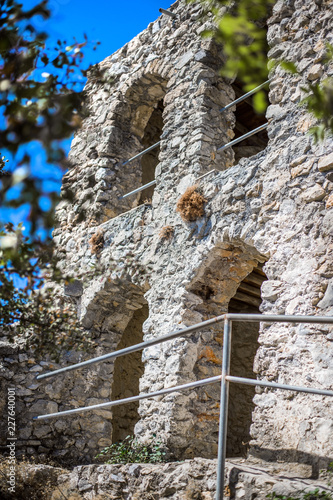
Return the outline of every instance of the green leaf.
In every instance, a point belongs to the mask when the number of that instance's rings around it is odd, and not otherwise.
[[[283,69],[293,74],[296,74],[297,72],[297,68],[295,64],[293,62],[289,61],[281,61],[280,64]]]

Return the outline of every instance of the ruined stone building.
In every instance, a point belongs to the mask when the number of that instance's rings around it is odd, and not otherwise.
[[[238,83],[221,78],[222,50],[215,42],[200,35],[211,23],[209,16],[203,21],[199,5],[177,1],[169,8],[177,17],[160,16],[147,29],[98,65],[102,78],[93,73],[86,86],[90,113],[72,142],[69,169],[63,180],[63,191],[72,190],[74,202],[62,201],[58,207],[54,238],[63,269],[77,280],[65,292],[75,302],[84,325],[98,336],[99,348],[85,358],[119,349],[185,327],[226,312],[325,315],[333,314],[333,140],[315,144],[308,131],[313,121],[300,104],[304,84],[322,80],[333,73],[324,66],[325,42],[333,42],[332,2],[323,0],[278,0],[268,21],[269,57],[280,57],[297,63],[299,74],[288,74],[279,66],[271,76],[267,116],[255,115],[250,99],[221,113],[221,109],[241,95]],[[38,383],[34,379],[35,373],[50,369],[48,361],[36,365],[28,355],[9,356],[8,368],[21,388],[21,445],[31,451],[89,462],[100,449],[133,433],[144,441],[156,434],[173,458],[216,458],[220,384],[118,407],[33,424],[30,416],[122,398],[220,374],[222,351],[222,325],[209,329],[123,357]],[[228,431],[228,457],[245,457],[248,453],[266,460],[307,463],[319,468],[333,458],[333,405],[328,397],[231,386]],[[234,323],[231,373],[235,375],[333,390],[333,332],[325,325]],[[183,220],[175,206],[187,188],[195,186],[205,200],[203,215],[191,221]],[[268,121],[268,128],[231,148],[218,151],[221,146]],[[61,366],[83,359],[82,354],[68,353],[63,357]],[[160,145],[131,163],[124,162],[159,141]],[[153,183],[146,190],[121,198],[146,183]],[[96,274],[87,280],[84,275],[96,267]]]

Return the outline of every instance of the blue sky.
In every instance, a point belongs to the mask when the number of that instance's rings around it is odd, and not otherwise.
[[[147,27],[149,23],[154,21],[160,16],[159,7],[167,9],[174,2],[170,0],[145,0],[140,2],[133,0],[120,1],[108,0],[48,0],[48,6],[52,13],[50,19],[46,21],[39,19],[35,25],[47,32],[48,36],[47,46],[54,47],[58,39],[65,40],[70,46],[74,39],[79,42],[84,42],[84,33],[88,38],[88,46],[84,48],[84,60],[82,66],[85,67],[101,61],[121,47]],[[60,171],[46,164],[45,155],[39,145],[35,143],[29,145],[28,149],[33,158],[32,165],[32,171],[42,179],[51,175],[55,177],[55,182],[44,181],[43,185],[45,190],[60,190],[61,179]],[[4,221],[11,221],[15,224],[22,222],[29,227],[26,219],[29,209],[28,205],[14,209],[0,209],[0,218]],[[24,9],[28,9],[39,3],[39,0],[22,0]],[[17,197],[19,186],[11,191],[11,197]],[[67,139],[64,143],[64,148],[68,151],[71,141]],[[43,209],[47,209],[49,205],[46,197],[43,202]],[[101,42],[93,52],[94,42]],[[41,236],[45,233],[41,230]]]
[[[55,41],[59,38],[71,42],[74,36],[78,41],[83,41],[83,33],[87,35],[89,40],[99,40],[101,44],[96,52],[85,50],[87,64],[99,62],[122,46],[143,30],[160,15],[159,8],[168,8],[173,2],[169,0],[122,0],[49,0],[48,4],[52,12],[52,16],[45,26],[51,40]],[[23,6],[28,7],[36,4],[37,0],[23,0]]]

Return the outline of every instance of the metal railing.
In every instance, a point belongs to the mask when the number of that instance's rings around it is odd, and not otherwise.
[[[227,110],[233,106],[245,100],[250,96],[257,92],[267,85],[272,79],[268,79],[263,83],[245,94],[242,96],[241,96],[218,111],[223,112]]]
[[[296,386],[240,377],[230,376],[230,363],[232,328],[232,321],[250,322],[283,323],[333,324],[333,317],[317,316],[294,316],[227,313],[178,331],[174,331],[158,338],[149,340],[126,348],[44,374],[38,375],[36,379],[40,380],[106,360],[112,359],[184,336],[220,322],[224,322],[224,328],[222,362],[222,374],[217,376],[157,391],[119,400],[38,416],[32,419],[41,420],[87,411],[119,405],[180,391],[220,382],[221,386],[217,472],[216,500],[223,500],[227,434],[227,425],[229,390],[229,382],[234,383],[307,393],[333,397],[333,391],[300,386]]]
[[[235,139],[232,141],[217,149],[217,151],[222,151],[252,136],[267,128],[268,127],[268,123],[266,123],[262,125],[253,130],[248,132],[240,137]]]
[[[120,199],[124,199],[128,197],[133,194],[143,191],[145,189],[154,185],[156,185],[156,180],[154,180],[150,182],[130,192],[129,192],[120,198]]]
[[[132,157],[126,161],[122,163],[122,166],[124,166],[133,161],[141,157],[148,152],[156,148],[160,145],[161,141],[158,142],[147,148],[143,151],[136,155]]]
[[[263,83],[227,105],[219,110],[219,112],[223,112],[227,110],[241,102],[245,100],[250,96],[257,92],[267,85],[271,80],[271,78]],[[259,127],[228,143],[217,150],[217,151],[221,151],[233,146],[235,144],[242,141],[268,127],[267,123]],[[162,143],[159,141],[121,164],[124,166],[133,161],[141,157],[148,152],[158,147]],[[142,191],[151,186],[156,184],[156,179],[124,195],[120,199],[126,198],[131,195]]]

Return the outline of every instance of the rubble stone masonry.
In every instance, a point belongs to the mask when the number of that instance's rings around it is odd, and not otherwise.
[[[64,272],[70,273],[82,286],[69,286],[65,293],[76,302],[84,326],[100,333],[98,352],[85,354],[65,353],[61,366],[168,333],[228,311],[280,314],[333,315],[333,139],[315,145],[308,132],[312,119],[300,104],[304,85],[333,75],[332,65],[326,72],[323,62],[326,41],[333,43],[333,2],[322,0],[277,0],[268,23],[269,56],[295,61],[299,74],[288,74],[278,66],[269,85],[268,136],[264,133],[235,148],[217,151],[245,127],[252,128],[258,119],[248,107],[218,111],[237,96],[237,83],[222,79],[218,71],[223,62],[222,49],[211,40],[200,36],[213,20],[203,17],[199,6],[178,1],[169,8],[178,16],[173,20],[163,15],[130,42],[99,64],[99,74],[92,74],[85,88],[90,113],[72,142],[69,169],[64,178],[62,190],[74,193],[73,202],[61,201],[58,207],[54,239]],[[48,360],[37,363],[32,356],[2,344],[4,381],[12,380],[18,388],[20,433],[18,445],[25,451],[89,462],[99,449],[133,432],[144,441],[156,434],[173,458],[216,457],[219,407],[219,384],[142,401],[139,406],[80,414],[41,423],[31,421],[31,416],[130,396],[220,374],[222,351],[222,326],[217,327],[144,350],[141,356],[100,364],[38,383],[33,376],[49,368]],[[228,456],[244,457],[249,452],[259,458],[325,465],[333,458],[333,402],[326,397],[236,386],[231,393],[228,435]],[[333,389],[333,332],[328,326],[262,323],[258,325],[235,324],[232,357],[232,374],[283,383]],[[188,187],[195,185],[206,200],[203,216],[192,222],[185,222],[176,210],[176,203]],[[160,146],[141,159],[122,165],[127,159],[160,140]],[[95,234],[103,234],[101,252],[93,253],[89,242]],[[156,186],[121,200],[123,195],[155,179]],[[84,274],[95,266],[97,275],[87,281]]]

